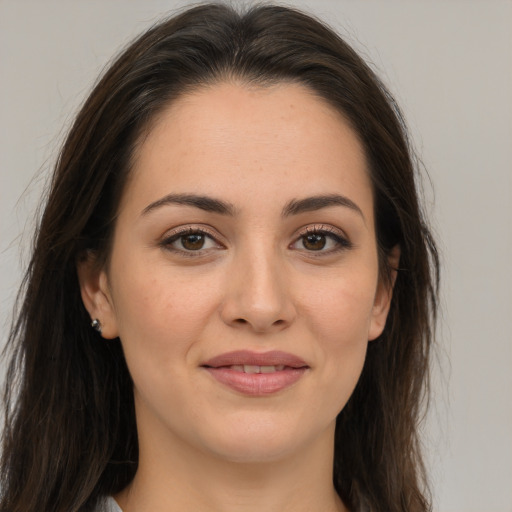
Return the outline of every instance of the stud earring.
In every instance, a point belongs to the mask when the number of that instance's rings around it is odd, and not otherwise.
[[[101,331],[102,329],[100,321],[97,319],[93,319],[91,322],[91,327],[99,333],[101,334]]]

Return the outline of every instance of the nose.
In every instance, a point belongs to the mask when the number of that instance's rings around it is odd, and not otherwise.
[[[256,333],[267,333],[280,331],[288,327],[295,320],[296,312],[289,283],[289,279],[282,263],[272,250],[254,252],[234,259],[227,278],[226,293],[221,308],[221,316],[223,321],[232,327],[248,329]]]

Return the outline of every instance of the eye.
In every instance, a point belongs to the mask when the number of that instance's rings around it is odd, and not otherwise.
[[[340,232],[330,227],[326,228],[324,227],[321,228],[315,227],[313,228],[308,228],[305,233],[301,234],[299,238],[292,244],[292,248],[302,250],[309,252],[330,253],[345,249],[351,248],[352,246],[351,242]]]
[[[172,234],[163,240],[160,245],[169,250],[184,253],[189,253],[205,251],[209,249],[217,249],[222,247],[211,234],[202,229],[192,228],[186,228]]]

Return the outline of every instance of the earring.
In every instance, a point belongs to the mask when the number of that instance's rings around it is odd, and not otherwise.
[[[91,322],[91,327],[99,333],[101,334],[101,331],[102,329],[100,321],[97,319],[93,319]]]

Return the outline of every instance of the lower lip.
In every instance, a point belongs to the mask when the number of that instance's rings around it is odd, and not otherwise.
[[[292,385],[296,382],[305,374],[307,367],[301,368],[290,368],[270,373],[248,373],[237,371],[224,367],[215,368],[209,367],[204,367],[216,380],[236,391],[246,395],[255,396],[264,396],[276,393]]]

